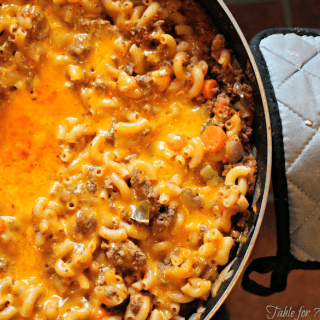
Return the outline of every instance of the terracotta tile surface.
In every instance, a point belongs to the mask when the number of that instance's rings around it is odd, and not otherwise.
[[[256,34],[263,30],[273,27],[283,27],[285,26],[280,2],[276,1],[277,2],[264,2],[234,5],[229,5],[228,7],[234,16],[248,41]]]
[[[320,28],[320,1],[318,0],[291,0],[291,3],[292,15],[294,27],[313,28]]]

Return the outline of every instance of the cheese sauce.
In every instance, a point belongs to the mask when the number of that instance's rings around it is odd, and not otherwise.
[[[227,265],[232,247],[239,241],[249,214],[246,196],[253,192],[256,163],[250,152],[249,139],[251,132],[253,105],[251,88],[237,62],[226,47],[223,36],[218,33],[200,7],[192,1],[147,1],[73,0],[33,1],[5,0],[0,6],[0,133],[1,137],[0,176],[0,319],[7,319],[183,319],[193,312],[184,305],[194,300],[200,305],[209,298],[211,288],[218,276],[218,266]]]

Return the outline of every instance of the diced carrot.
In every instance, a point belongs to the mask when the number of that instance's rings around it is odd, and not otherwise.
[[[215,153],[223,149],[227,139],[226,135],[222,128],[217,126],[208,126],[203,133],[201,137],[203,144],[204,142],[206,152],[211,153]]]
[[[91,319],[92,320],[102,320],[106,317],[110,316],[109,311],[108,313],[105,309],[99,308],[97,309],[95,309],[92,314]]]
[[[6,231],[6,222],[2,219],[0,219],[0,233],[2,233]]]
[[[169,147],[172,151],[180,151],[183,147],[187,145],[187,138],[186,136],[182,134],[183,135],[170,135],[169,139],[168,139],[167,143]]]
[[[206,99],[212,99],[214,96],[214,94],[212,90],[213,89],[218,87],[218,85],[217,81],[213,79],[208,79],[210,80],[205,80],[202,88],[201,92]]]

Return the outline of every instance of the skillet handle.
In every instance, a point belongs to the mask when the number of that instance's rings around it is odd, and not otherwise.
[[[281,256],[277,256],[258,258],[251,262],[245,271],[242,281],[242,285],[243,289],[249,292],[259,296],[269,296],[274,294],[285,290],[287,285],[287,279],[288,275],[292,269],[293,265],[293,259],[288,255]],[[253,280],[249,277],[252,272],[256,272],[262,274],[266,274],[272,271],[270,283],[270,287],[265,287],[259,284]]]

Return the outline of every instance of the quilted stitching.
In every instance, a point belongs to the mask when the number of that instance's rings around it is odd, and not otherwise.
[[[309,216],[307,220],[294,234],[290,235],[291,243],[310,256],[312,256],[315,260],[319,261],[319,247],[316,240],[319,236],[320,221],[319,220],[320,208],[316,208],[313,213]]]
[[[302,68],[311,61],[318,56],[318,53],[317,53],[309,59],[305,61],[301,68],[302,69],[295,70],[295,72],[291,74],[291,76],[286,79],[277,89],[279,90],[281,87],[283,85],[292,77],[298,72],[300,71],[304,71],[304,72],[316,77],[318,77],[320,80],[320,77],[316,76],[304,69]],[[280,56],[270,50],[266,48],[263,48],[266,50],[282,59],[284,61],[290,64],[293,64],[291,65],[295,67],[297,66],[293,63],[289,61],[283,57]]]
[[[285,154],[286,170],[293,163],[296,158],[301,152],[303,147],[312,137],[316,131],[314,128],[305,125],[305,121],[308,119],[303,119],[302,117],[287,106],[278,101],[280,112],[281,117],[283,124],[283,128],[284,144],[287,149],[291,150],[291,152]],[[291,138],[292,128],[293,126],[299,133],[299,135],[296,135],[294,140]]]
[[[300,187],[303,191],[316,200],[320,201],[319,183],[320,179],[320,159],[319,155],[317,151],[320,145],[320,132],[317,132],[309,142],[291,166],[286,173],[288,178]]]
[[[294,73],[300,69],[295,65],[292,62],[283,60],[283,58],[276,54],[266,48],[261,48],[261,51],[266,59],[272,59],[273,62],[270,66],[270,74],[273,86],[277,90],[285,81],[287,79]],[[278,70],[282,70],[279,73]]]
[[[304,69],[302,68],[311,61],[318,56],[318,53],[313,56],[303,64],[301,69],[296,71],[296,72],[291,75],[292,78],[296,73],[300,71],[304,71],[304,72],[320,79],[320,77],[316,76]],[[286,81],[287,81],[291,78],[289,77]],[[284,82],[282,85],[283,85],[286,83]]]
[[[314,211],[318,207],[318,202],[307,194],[292,181],[288,178],[288,190],[290,194],[291,205],[290,210],[291,215],[290,216],[290,233],[292,234],[302,226],[306,222],[308,218]],[[300,211],[302,206],[305,210]]]
[[[320,261],[320,246],[314,246],[314,241],[317,237],[320,229],[320,194],[319,190],[320,174],[320,156],[317,151],[320,145],[320,53],[320,37],[301,37],[295,34],[288,34],[284,35],[276,34],[261,40],[260,49],[265,58],[279,107],[280,115],[282,121],[288,190],[290,221],[291,253],[302,261],[313,260]],[[305,121],[310,119],[313,123],[312,127],[306,127]]]
[[[314,56],[313,59],[309,60],[308,62],[304,64],[303,68],[302,68],[304,72],[312,76],[320,79],[320,70],[318,69],[320,57],[320,55],[318,54]]]
[[[277,100],[290,107],[294,111],[298,114],[304,119],[312,120],[315,128],[320,126],[320,119],[319,115],[320,106],[320,102],[319,98],[320,94],[320,79],[304,72],[301,70],[292,75],[289,79],[287,79],[280,89],[275,91],[276,96]],[[318,67],[320,69],[320,59]],[[282,72],[279,69],[278,72]]]
[[[284,108],[286,108],[291,112],[300,118],[303,121],[304,125],[306,121],[310,119],[305,118],[287,105],[286,104],[285,102],[281,102],[282,101],[278,100],[278,104],[280,102],[282,106]]]
[[[266,48],[271,51],[280,56],[284,61],[289,61],[298,67],[298,69],[301,69],[302,65],[309,61],[311,57],[315,55],[318,51],[315,47],[304,40],[299,36],[295,34],[288,34],[284,35],[279,34],[275,35],[272,35],[262,40],[260,44],[260,48]]]
[[[287,172],[288,174],[291,167],[292,167],[295,162],[297,162],[297,161],[303,152],[309,145],[315,137],[317,133],[316,131],[309,140],[308,138],[308,140],[305,145],[301,146],[301,150],[295,159],[285,167],[287,167]]]
[[[317,51],[320,52],[320,38],[318,37],[302,36],[303,41],[304,40],[316,48]]]
[[[291,248],[292,253],[298,260],[305,261],[314,261],[317,260],[313,257],[305,253],[303,250],[296,246],[292,243],[291,244],[292,250]]]

